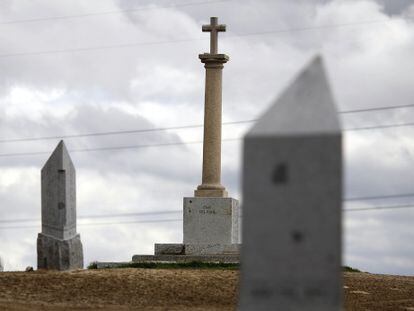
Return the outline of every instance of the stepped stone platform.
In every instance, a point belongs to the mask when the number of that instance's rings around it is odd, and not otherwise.
[[[239,254],[222,254],[220,255],[134,255],[131,262],[144,263],[142,262],[171,263],[187,263],[191,262],[216,263],[240,263]]]
[[[97,262],[96,264],[98,269],[113,268],[121,267],[133,263],[188,263],[192,262],[236,264],[240,263],[240,250],[241,244],[232,244],[228,245],[216,244],[155,244],[155,248],[154,255],[134,255],[131,262]]]
[[[236,264],[240,263],[239,255],[206,255],[202,256],[196,255],[134,255],[132,261],[128,262],[96,262],[96,268],[99,269],[112,268],[116,268],[128,265],[135,263],[189,263],[193,262],[225,264]]]
[[[227,245],[217,244],[155,244],[155,248],[154,255],[134,255],[132,258],[132,262],[170,262],[183,263],[195,261],[200,262],[225,263],[240,263],[240,244],[231,244]]]

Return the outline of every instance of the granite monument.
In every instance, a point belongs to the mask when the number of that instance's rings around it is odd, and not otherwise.
[[[80,236],[76,230],[76,179],[75,168],[63,141],[60,142],[42,169],[41,174],[41,193],[42,207],[41,212],[42,228],[42,232],[38,234],[37,243],[37,255],[38,269],[69,270],[83,268],[83,251]]]
[[[244,138],[243,165],[243,242],[241,254],[241,280],[239,309],[243,311],[278,310],[305,310],[309,311],[342,310],[341,251],[342,160],[342,136],[336,108],[328,83],[321,58],[317,56],[311,63],[291,84],[254,125]]]

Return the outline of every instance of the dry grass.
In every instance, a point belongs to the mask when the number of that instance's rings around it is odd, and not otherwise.
[[[237,291],[239,272],[234,270],[202,269],[110,269],[106,270],[86,270],[70,272],[45,272],[39,271],[28,273],[24,272],[0,273],[0,310],[184,310],[234,310],[237,302]],[[414,277],[407,277],[376,275],[364,273],[344,273],[344,293],[346,310],[414,310]]]

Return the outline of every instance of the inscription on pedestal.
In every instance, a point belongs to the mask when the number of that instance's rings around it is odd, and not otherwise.
[[[209,214],[211,215],[216,214],[216,210],[210,206],[206,205],[204,207],[203,205],[199,211],[200,214]]]

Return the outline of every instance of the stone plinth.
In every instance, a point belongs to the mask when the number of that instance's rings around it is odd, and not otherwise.
[[[62,240],[39,233],[37,241],[38,257],[38,269],[70,270],[75,269],[83,268],[83,254],[82,245],[79,234],[70,239]]]
[[[150,258],[157,261],[162,259],[168,261],[192,261],[187,258],[198,259],[207,256],[203,261],[207,262],[213,258],[232,258],[232,262],[238,262],[240,250],[239,223],[240,216],[239,211],[239,204],[237,200],[232,198],[213,198],[189,197],[184,198],[183,211],[183,243],[175,244],[155,244],[154,253],[156,257],[140,256],[133,256],[142,260]]]
[[[241,277],[240,310],[280,310],[337,311],[342,310],[341,251],[342,163],[341,130],[336,109],[320,58],[316,58],[257,122],[247,134],[244,140],[243,169],[243,244],[241,256],[242,270]]]
[[[240,252],[240,244],[155,244],[155,248],[154,253],[156,255],[238,255]]]
[[[227,245],[239,243],[239,207],[238,200],[231,198],[211,198],[190,197],[184,198],[183,225],[183,244],[216,244]]]
[[[131,258],[133,262],[155,262],[164,263],[168,262],[181,263],[200,262],[209,263],[239,263],[240,261],[239,254],[218,254],[216,255],[135,255]]]

